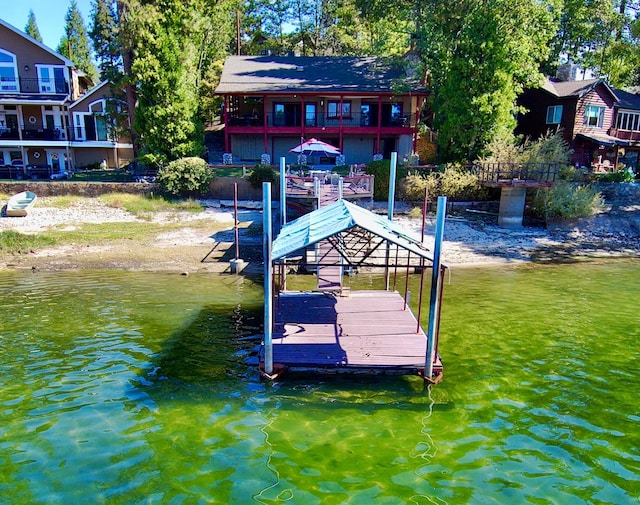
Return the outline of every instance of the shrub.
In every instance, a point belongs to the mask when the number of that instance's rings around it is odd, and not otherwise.
[[[549,131],[541,137],[535,140],[528,138],[517,137],[510,134],[495,137],[486,148],[488,154],[477,161],[484,163],[557,163],[562,166],[568,165],[572,151],[562,136],[561,130],[554,132]]]
[[[532,202],[532,209],[534,213],[546,220],[553,219],[571,219],[592,216],[602,205],[602,196],[593,187],[574,184],[564,181],[558,181],[553,187],[537,189]]]
[[[448,166],[442,171],[434,171],[425,176],[420,174],[409,174],[404,181],[403,188],[403,195],[406,200],[414,202],[419,201],[424,199],[425,190],[427,188],[430,200],[434,200],[438,196],[445,196],[449,199],[454,200],[471,200],[484,198],[484,191],[479,183],[477,176],[462,168],[453,166]]]
[[[365,172],[370,175],[374,175],[374,196],[376,200],[387,200],[389,196],[390,160],[383,160],[370,161],[366,166]],[[406,172],[406,169],[398,167],[396,169],[396,188],[398,188],[398,183]]]
[[[157,176],[157,180],[161,187],[170,194],[177,195],[182,195],[196,192],[201,193],[207,192],[209,184],[214,176],[212,171],[208,165],[202,158],[196,157],[186,157],[171,162],[167,165],[159,169]]]
[[[247,178],[253,188],[260,188],[263,182],[269,182],[273,183],[277,180],[275,171],[268,165],[256,164],[252,171]]]
[[[629,183],[634,182],[635,176],[632,170],[625,167],[624,169],[613,172],[608,172],[600,174],[594,174],[594,180],[601,182],[624,183]]]

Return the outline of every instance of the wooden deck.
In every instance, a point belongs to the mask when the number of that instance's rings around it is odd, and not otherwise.
[[[418,329],[416,319],[408,307],[404,311],[404,301],[400,293],[385,291],[354,291],[345,296],[335,293],[303,292],[285,292],[276,300],[274,307],[273,356],[274,368],[292,371],[342,371],[347,372],[370,371],[411,374],[418,373],[424,369],[426,352],[426,336],[422,329]],[[442,364],[438,358],[433,370],[441,372]]]
[[[337,176],[334,174],[326,174],[324,178],[320,181],[320,193],[316,194],[313,177],[307,177],[287,176],[286,193],[286,198],[303,199],[319,199],[322,205],[337,200],[338,196],[338,187]],[[343,178],[343,197],[346,199],[373,199],[373,177],[366,174]]]

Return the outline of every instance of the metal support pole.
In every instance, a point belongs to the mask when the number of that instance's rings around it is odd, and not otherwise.
[[[440,258],[444,229],[446,209],[446,197],[438,197],[436,221],[435,243],[434,250],[432,278],[430,296],[430,302],[429,319],[427,341],[427,353],[425,363],[425,378],[431,379],[433,372],[433,364],[436,358],[435,340],[438,326],[440,291],[440,283],[442,282],[441,263]]]
[[[267,182],[263,182],[263,243],[264,265],[264,348],[265,352],[264,359],[265,373],[270,376],[273,372],[272,332],[273,322],[273,278],[271,253],[272,243],[271,192],[271,183]]]
[[[239,225],[238,216],[238,187],[237,183],[234,183],[234,221],[235,243],[235,259],[238,260],[240,256],[239,253],[239,230],[238,223]]]
[[[388,209],[388,220],[393,221],[394,202],[395,194],[396,167],[397,163],[397,152],[392,152],[391,156],[389,182]],[[387,241],[386,251],[385,272],[385,290],[389,290],[390,279],[389,278],[389,263],[390,247]]]
[[[281,157],[280,160],[279,171],[280,169],[280,212],[281,222],[280,220],[281,228],[287,222],[286,215],[286,172],[285,157]]]
[[[428,189],[429,188],[425,187],[425,194],[423,203],[422,216],[421,242],[424,243],[425,232],[426,228],[426,219],[428,208]]]

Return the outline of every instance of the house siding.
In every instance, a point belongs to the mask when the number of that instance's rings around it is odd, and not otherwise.
[[[577,104],[576,112],[574,116],[574,129],[575,133],[606,132],[611,128],[613,121],[613,113],[614,99],[606,89],[605,84],[599,84],[580,99]],[[590,105],[601,106],[605,108],[603,123],[601,127],[591,127],[584,124],[584,117],[586,108]]]
[[[132,158],[132,147],[123,138],[118,142],[79,142],[75,140],[72,113],[69,108],[71,101],[81,96],[90,80],[74,69],[72,63],[61,55],[43,46],[26,35],[0,21],[0,48],[16,57],[16,76],[20,82],[17,90],[9,89],[0,93],[0,103],[2,107],[0,127],[0,164],[20,159],[23,165],[20,169],[23,177],[46,176],[48,164],[49,174],[61,174],[74,169],[74,161],[83,165],[107,159],[109,166],[122,165]],[[41,66],[53,66],[64,69],[64,88],[54,79],[55,86],[44,87],[38,71]],[[106,86],[76,103],[75,110],[89,111],[89,104],[106,96],[109,90]]]

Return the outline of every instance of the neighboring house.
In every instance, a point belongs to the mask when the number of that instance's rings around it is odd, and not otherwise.
[[[542,87],[525,91],[519,98],[519,104],[529,111],[519,116],[516,133],[536,138],[550,131],[554,132],[561,128],[563,136],[573,151],[571,164],[599,169],[609,169],[621,164],[637,169],[640,146],[640,97],[613,88],[603,79],[599,78],[576,81],[547,78]]]
[[[348,165],[371,161],[376,154],[388,159],[394,150],[401,159],[415,151],[417,128],[421,106],[428,95],[427,90],[411,80],[405,71],[403,59],[390,60],[367,57],[323,57],[229,56],[226,60],[216,93],[224,97],[223,121],[225,126],[225,150],[232,155],[232,163],[257,162],[267,159],[274,164],[283,155],[289,163],[296,163],[298,156],[288,151],[305,139],[316,138],[338,147],[345,158],[337,160]],[[319,159],[320,164],[334,162],[329,159]]]
[[[110,167],[119,166],[132,158],[132,144],[119,142],[113,138],[112,128],[106,135],[102,133],[101,126],[105,121],[109,122],[104,103],[109,94],[108,87],[104,83],[92,89],[90,79],[77,69],[73,62],[0,19],[0,167],[20,167],[19,176],[61,176],[75,168],[105,160]],[[6,177],[5,169],[0,177]]]

